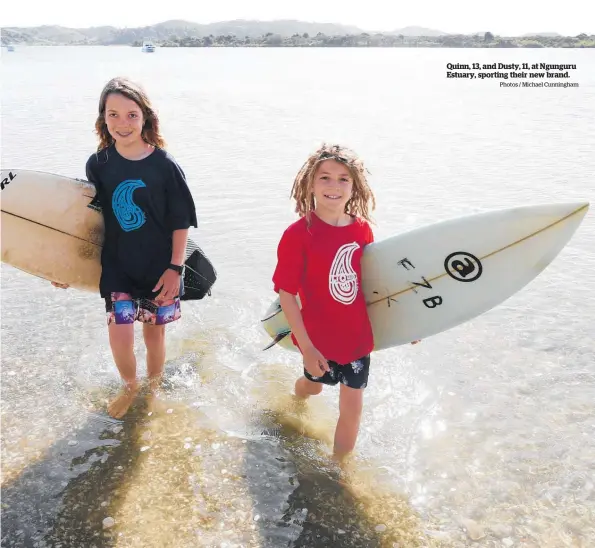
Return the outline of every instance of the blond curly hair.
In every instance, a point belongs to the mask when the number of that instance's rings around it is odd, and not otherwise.
[[[351,215],[359,217],[371,222],[371,213],[375,208],[376,204],[374,195],[369,185],[366,175],[368,171],[361,160],[353,150],[341,145],[323,143],[315,152],[310,155],[299,171],[294,181],[290,197],[296,200],[296,212],[301,217],[305,217],[309,220],[310,214],[315,208],[315,201],[313,191],[314,179],[319,165],[326,160],[334,160],[346,166],[353,181],[352,195],[345,207],[345,213]]]

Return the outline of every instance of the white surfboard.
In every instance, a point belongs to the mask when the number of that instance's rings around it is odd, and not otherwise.
[[[465,322],[489,310],[520,290],[540,273],[566,245],[582,221],[589,207],[587,202],[527,206],[487,212],[440,222],[370,244],[365,248],[362,260],[362,286],[374,335],[374,350],[390,348],[439,333]],[[297,351],[289,335],[291,330],[276,298],[268,309],[262,322],[265,330],[273,340],[265,349],[277,344],[287,349]]]
[[[14,169],[1,171],[0,177],[2,261],[28,273],[50,281],[55,281],[82,290],[98,292],[101,269],[100,259],[104,235],[103,215],[94,202],[96,192],[94,185],[86,181],[38,171]],[[187,263],[184,281],[187,290],[185,298],[192,298],[197,273],[192,268],[195,264],[197,245],[189,239],[186,254]]]
[[[91,206],[95,195],[95,186],[88,182],[43,172],[24,170],[1,170],[1,185],[2,261],[31,274],[49,280],[68,284],[75,288],[90,291],[98,291],[101,270],[100,259],[104,232],[103,217],[101,212]]]

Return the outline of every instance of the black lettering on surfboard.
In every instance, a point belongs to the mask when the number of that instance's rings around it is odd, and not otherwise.
[[[398,261],[398,264],[407,270],[414,269],[415,269],[415,267],[407,258],[401,259],[403,260]]]
[[[443,300],[441,296],[437,296],[426,299],[424,299],[423,302],[425,306],[432,309],[443,304]]]
[[[0,190],[4,190],[6,186],[8,186],[15,178],[16,176],[17,175],[10,171],[7,177],[3,178],[0,182]]]
[[[469,252],[459,252],[455,252],[448,255],[444,262],[445,269],[448,275],[454,279],[461,282],[472,282],[476,280],[482,275],[483,269],[481,261]]]
[[[424,283],[414,282],[410,282],[415,285],[413,286],[424,287],[430,289],[432,289],[432,287],[430,283],[422,276],[422,279]],[[413,290],[416,294],[417,292],[415,288],[415,287],[412,287]]]
[[[386,301],[389,308],[390,308],[391,304],[391,301],[395,303],[398,303],[398,300],[393,298],[393,297],[388,296],[390,297],[386,297]],[[380,292],[376,291],[371,292],[376,295],[379,295],[379,293]]]

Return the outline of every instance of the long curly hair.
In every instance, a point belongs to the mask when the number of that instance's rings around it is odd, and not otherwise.
[[[146,93],[141,86],[125,78],[117,77],[112,79],[106,84],[101,93],[99,101],[98,114],[95,125],[95,129],[99,139],[98,151],[106,148],[114,143],[114,138],[109,133],[105,119],[105,112],[107,99],[110,94],[117,93],[135,102],[142,111],[144,124],[141,135],[144,141],[158,148],[165,148],[166,143],[160,132],[160,124],[158,116],[149,99]]]
[[[359,217],[371,222],[371,213],[375,208],[376,204],[374,195],[369,185],[366,175],[369,171],[365,167],[362,161],[353,150],[341,145],[323,143],[315,152],[310,155],[299,171],[294,181],[290,197],[296,200],[296,212],[302,217],[306,216],[310,221],[310,214],[315,208],[315,202],[313,190],[314,179],[319,165],[326,160],[334,160],[343,164],[347,167],[353,181],[352,195],[345,207],[345,213]]]

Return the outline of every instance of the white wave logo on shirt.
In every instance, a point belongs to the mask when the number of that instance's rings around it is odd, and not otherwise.
[[[112,196],[112,207],[115,215],[122,229],[127,232],[136,230],[142,226],[146,221],[146,216],[139,206],[134,203],[133,198],[133,193],[137,188],[146,187],[145,183],[141,180],[125,180],[117,186]]]
[[[360,246],[355,242],[342,245],[337,252],[333,261],[329,275],[329,290],[332,297],[337,301],[343,304],[348,305],[354,302],[358,292],[357,276],[353,268],[352,263],[353,254]]]

